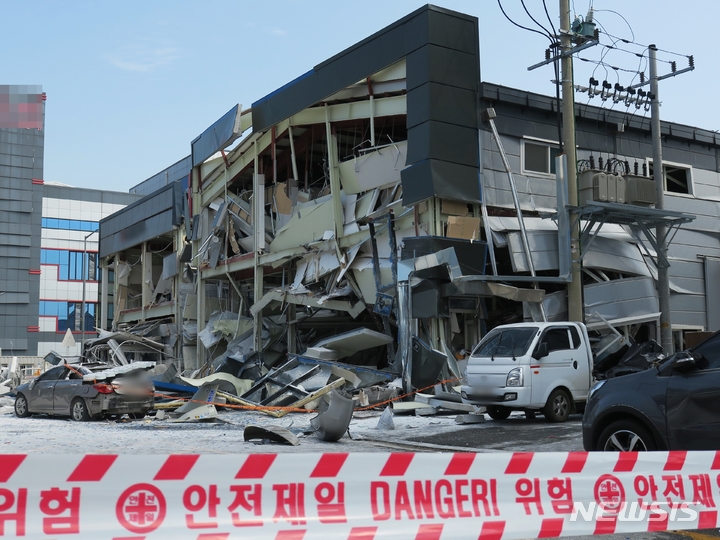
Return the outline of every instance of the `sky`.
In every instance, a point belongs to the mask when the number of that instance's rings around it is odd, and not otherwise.
[[[44,180],[83,187],[124,192],[190,154],[190,142],[237,103],[245,108],[320,63],[425,4],[414,0],[366,0],[362,2],[279,0],[268,2],[202,0],[128,0],[121,2],[34,0],[0,0],[3,21],[0,48],[3,52],[1,84],[40,84],[46,95]],[[646,45],[657,45],[660,76],[671,71],[669,60],[676,60],[678,71],[688,65],[687,55],[694,55],[696,70],[660,81],[661,119],[713,130],[720,129],[720,109],[716,101],[717,66],[713,26],[703,27],[702,21],[714,21],[720,13],[718,0],[571,0],[571,17],[586,16],[591,3],[601,32],[601,43],[625,50],[597,46],[581,52],[575,62],[575,84],[586,85],[590,76],[625,86],[638,81],[637,70],[648,74]],[[481,80],[554,96],[554,72],[550,65],[528,72],[527,67],[542,61],[550,40],[539,33],[517,27],[505,18],[496,0],[437,0],[436,5],[475,16],[479,19]],[[542,32],[525,11],[520,0],[500,0],[505,11],[517,24]],[[524,0],[529,12],[538,23],[550,29],[542,0]],[[546,0],[551,22],[558,28],[558,0]],[[588,103],[587,94],[576,94],[576,102]],[[599,106],[599,96],[588,102]]]

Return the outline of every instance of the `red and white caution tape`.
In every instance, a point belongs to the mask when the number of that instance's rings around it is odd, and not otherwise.
[[[467,539],[500,540],[717,527],[720,495],[720,452],[572,453],[499,453],[495,454],[449,453],[352,453],[220,455],[99,455],[55,456],[36,454],[0,454],[0,538],[141,540],[191,538],[201,540],[262,539],[299,540],[320,538],[368,540],[390,537],[423,540]]]

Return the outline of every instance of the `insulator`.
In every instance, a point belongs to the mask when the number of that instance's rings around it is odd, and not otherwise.
[[[635,161],[634,164],[634,168],[633,168],[635,176],[636,175],[638,175],[639,169],[639,165],[637,161]]]
[[[550,60],[551,58],[551,53],[550,49],[546,49],[545,54],[545,58],[546,60]]]
[[[593,33],[593,38],[595,41],[599,41],[599,29],[596,28]]]
[[[691,54],[688,58],[689,66],[692,68],[694,68],[694,56],[692,55]]]
[[[595,167],[594,156],[590,155],[589,160],[590,165],[590,169],[594,169]]]
[[[643,163],[642,168],[642,176],[646,177],[648,176],[647,163]]]
[[[612,162],[609,158],[606,163],[606,169],[608,173],[611,173],[612,171]]]
[[[628,160],[624,161],[625,174],[629,174],[630,172],[630,165]]]
[[[645,82],[645,76],[644,72],[640,72],[639,77],[640,75],[640,82],[643,83]]]
[[[600,156],[598,159],[598,168],[601,170],[603,170],[603,158]]]
[[[677,68],[676,61],[672,61],[670,62],[671,66],[671,70],[674,74],[677,70]]]

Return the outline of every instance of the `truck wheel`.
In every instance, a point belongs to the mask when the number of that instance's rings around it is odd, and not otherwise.
[[[491,418],[495,420],[506,420],[510,416],[511,410],[504,407],[490,406],[486,408],[486,411]]]
[[[620,420],[612,423],[603,430],[598,440],[596,448],[600,451],[649,451],[656,450],[657,446],[650,432],[643,426],[639,423],[632,420]]]
[[[543,409],[543,413],[547,421],[554,423],[566,421],[570,414],[572,407],[571,399],[565,390],[558,388],[551,393],[545,406]]]
[[[88,421],[90,417],[86,404],[82,398],[76,398],[71,405],[71,416],[72,420],[77,421]]]

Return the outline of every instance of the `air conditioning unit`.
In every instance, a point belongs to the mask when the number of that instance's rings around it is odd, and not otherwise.
[[[626,203],[634,205],[647,206],[656,204],[657,200],[657,192],[654,179],[646,177],[634,175],[626,175]]]
[[[579,192],[578,202],[581,206],[589,203],[596,202],[624,203],[626,199],[626,183],[624,177],[611,173],[607,173],[597,170],[590,170],[581,172],[578,179]]]

